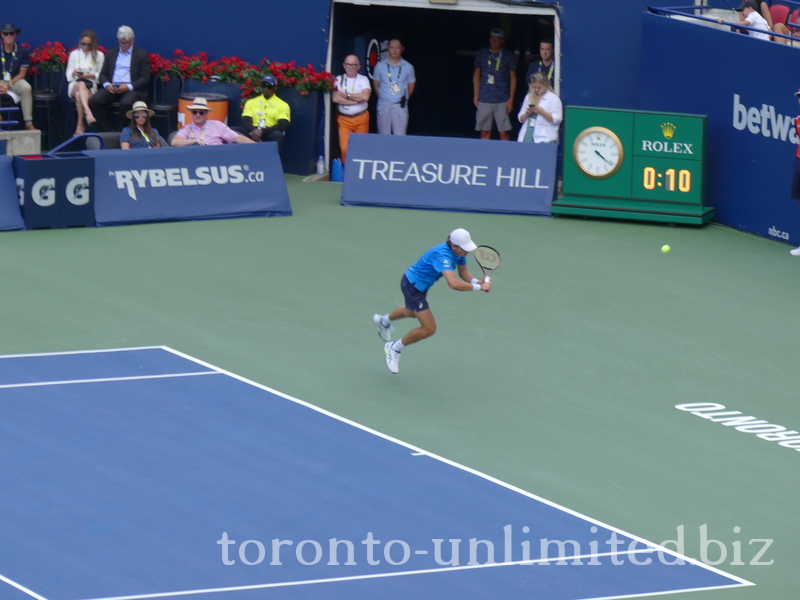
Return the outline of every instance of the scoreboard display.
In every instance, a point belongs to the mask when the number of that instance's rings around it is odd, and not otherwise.
[[[707,118],[702,115],[634,111],[570,106],[565,109],[565,132],[563,197],[553,202],[552,213],[701,224],[713,218],[715,210],[704,206]]]

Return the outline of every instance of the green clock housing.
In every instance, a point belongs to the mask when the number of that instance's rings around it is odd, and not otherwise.
[[[552,203],[553,214],[590,216],[696,224],[702,224],[713,218],[715,209],[704,206],[705,180],[706,116],[699,115],[575,107],[565,108],[565,147],[563,196]]]

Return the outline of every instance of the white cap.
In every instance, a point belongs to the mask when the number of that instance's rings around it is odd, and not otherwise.
[[[460,247],[468,252],[474,251],[477,247],[477,246],[471,239],[469,232],[464,229],[460,228],[452,231],[449,237],[451,243]]]

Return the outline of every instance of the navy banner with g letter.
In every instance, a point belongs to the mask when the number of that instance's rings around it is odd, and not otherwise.
[[[98,226],[145,222],[245,217],[287,216],[292,214],[290,202],[276,143],[256,144],[133,150],[105,150],[85,152],[95,159],[95,218]]]
[[[549,216],[555,188],[557,144],[541,144],[472,139],[419,136],[398,136],[371,134],[351,134],[349,144],[341,204],[442,210],[543,215]]]

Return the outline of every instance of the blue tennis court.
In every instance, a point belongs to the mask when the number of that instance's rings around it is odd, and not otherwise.
[[[0,357],[0,453],[4,476],[0,492],[0,597],[4,600],[81,600],[188,597],[214,600],[289,599],[446,598],[567,600],[634,597],[753,584],[432,454],[165,347]]]

